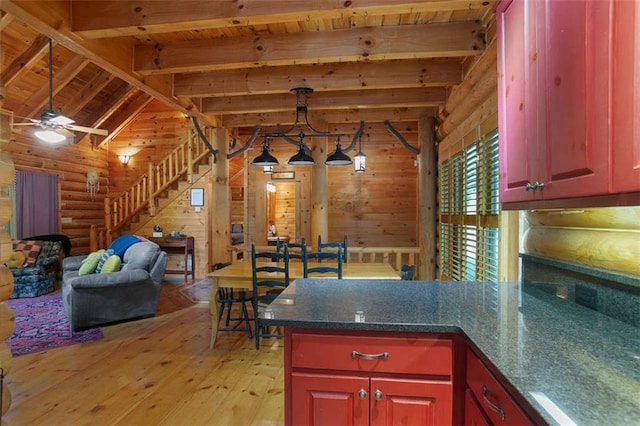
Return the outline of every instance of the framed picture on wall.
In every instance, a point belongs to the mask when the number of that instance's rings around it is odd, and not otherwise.
[[[201,207],[199,206],[204,206],[204,188],[192,188],[190,191],[190,205],[192,206]]]

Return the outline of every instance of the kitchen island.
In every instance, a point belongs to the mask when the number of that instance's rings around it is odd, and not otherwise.
[[[269,307],[267,324],[284,326],[289,340],[296,330],[311,337],[316,332],[327,332],[333,341],[342,336],[423,336],[429,341],[452,337],[452,373],[450,379],[444,373],[443,380],[453,383],[454,410],[465,395],[457,388],[470,386],[464,359],[476,355],[532,423],[589,425],[594,424],[620,425],[635,424],[640,418],[640,332],[637,328],[534,288],[523,292],[519,283],[440,282],[375,280],[353,280],[337,283],[319,279],[295,280]],[[285,342],[285,367],[289,375],[297,347]],[[331,361],[322,361],[332,368],[339,372],[341,366],[331,367]],[[291,385],[291,377],[285,379],[285,388]],[[285,403],[292,403],[288,395]]]

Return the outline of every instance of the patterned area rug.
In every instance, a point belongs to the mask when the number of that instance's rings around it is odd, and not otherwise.
[[[184,296],[196,303],[209,303],[209,301],[211,290],[211,279],[204,279],[190,286],[186,287],[180,291]]]
[[[10,299],[6,301],[7,305],[12,308],[15,315],[15,327],[13,335],[6,342],[10,348],[13,356],[23,355],[99,339],[103,337],[103,333],[100,327],[80,332],[72,332],[63,307],[61,292],[57,292],[34,298]]]

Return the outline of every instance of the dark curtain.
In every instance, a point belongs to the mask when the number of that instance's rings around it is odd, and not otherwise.
[[[17,237],[21,238],[40,235],[53,234],[58,233],[58,201],[57,176],[54,175],[16,171],[16,183],[15,189],[16,203],[15,208],[17,219]]]

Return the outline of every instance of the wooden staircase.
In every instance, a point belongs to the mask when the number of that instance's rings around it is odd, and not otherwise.
[[[150,163],[148,172],[139,178],[128,190],[116,197],[107,197],[104,202],[105,222],[104,228],[92,227],[90,235],[90,248],[93,252],[99,247],[107,247],[115,237],[122,234],[133,233],[151,221],[156,214],[170,204],[194,184],[199,179],[211,170],[212,156],[208,149],[199,139],[195,131],[191,130],[186,142],[177,147],[156,164]]]

